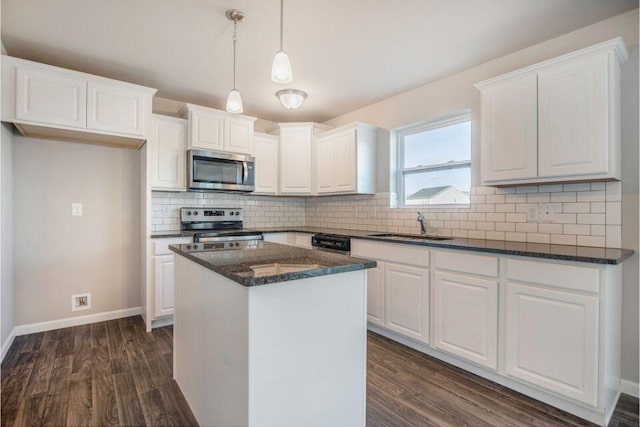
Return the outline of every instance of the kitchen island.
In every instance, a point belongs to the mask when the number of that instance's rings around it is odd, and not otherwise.
[[[208,426],[365,426],[366,366],[366,269],[377,266],[373,261],[259,241],[172,245],[170,249],[177,254],[175,268],[174,355],[174,376],[199,423]]]

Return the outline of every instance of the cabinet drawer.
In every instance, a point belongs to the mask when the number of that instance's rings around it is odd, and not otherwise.
[[[388,243],[353,239],[351,243],[352,247],[351,252],[352,256],[366,258],[372,258],[378,260],[390,261],[414,266],[429,267],[429,250],[424,247],[418,246]]]
[[[573,290],[591,292],[595,293],[599,292],[599,269],[577,266],[517,260],[507,260],[507,277],[511,280],[539,284]]]
[[[177,244],[190,243],[193,241],[191,237],[178,237],[176,238],[154,239],[152,243],[152,249],[153,255],[167,255],[174,253],[169,249],[169,245]]]
[[[476,255],[458,252],[433,251],[433,261],[435,268],[469,274],[473,274],[490,277],[498,277],[498,259],[493,257]]]

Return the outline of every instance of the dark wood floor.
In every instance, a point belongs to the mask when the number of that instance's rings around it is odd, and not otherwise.
[[[172,327],[164,327],[147,334],[140,316],[17,337],[2,364],[1,389],[1,426],[19,425],[42,426],[143,426],[188,426],[197,424],[171,374],[172,344]],[[585,421],[434,359],[370,332],[368,359],[367,426],[558,426],[589,425]],[[617,407],[611,427],[638,426],[638,400],[624,395]]]

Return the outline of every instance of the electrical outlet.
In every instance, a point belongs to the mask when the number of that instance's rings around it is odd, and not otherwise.
[[[531,206],[528,208],[527,215],[527,221],[531,222],[538,221],[538,206]]]
[[[82,203],[72,203],[72,216],[82,216],[83,214],[83,207]]]
[[[555,209],[554,205],[550,204],[538,204],[539,217],[539,221],[543,223],[554,223],[554,217]]]
[[[72,311],[76,311],[85,310],[91,309],[91,293],[84,293],[82,294],[76,294],[72,295]]]

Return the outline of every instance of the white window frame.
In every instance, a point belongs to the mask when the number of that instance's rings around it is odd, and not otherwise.
[[[472,171],[471,148],[471,140],[469,141],[470,145],[470,157],[468,161],[462,161],[451,163],[439,164],[409,168],[404,168],[404,138],[407,136],[457,124],[467,122],[471,122],[471,110],[466,110],[463,112],[432,120],[422,122],[404,127],[397,130],[397,182],[399,207],[404,208],[418,208],[422,209],[439,208],[459,208],[461,209],[470,208],[470,204],[407,205],[405,200],[404,175],[408,174],[457,168],[464,168],[468,167]]]

